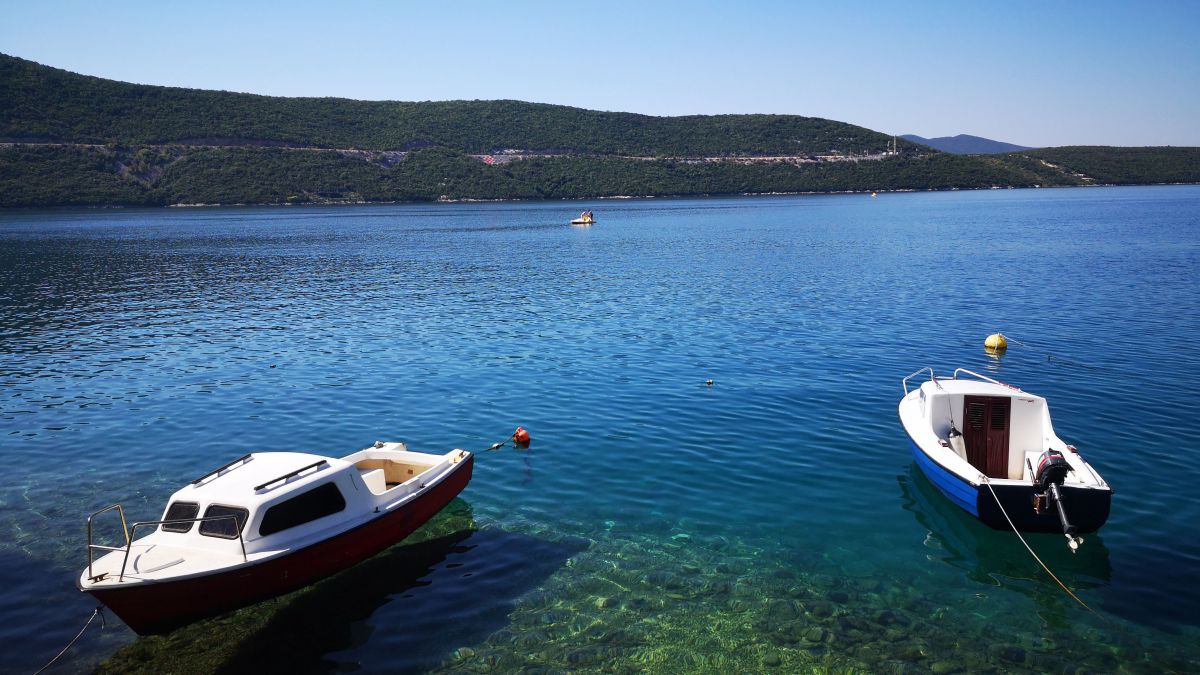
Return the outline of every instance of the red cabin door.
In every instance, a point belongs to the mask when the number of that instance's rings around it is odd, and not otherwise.
[[[977,469],[992,478],[1008,478],[1009,423],[1012,399],[1004,397],[964,396],[965,427],[963,431],[968,461]]]

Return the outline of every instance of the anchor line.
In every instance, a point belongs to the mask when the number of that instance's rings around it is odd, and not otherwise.
[[[34,673],[34,675],[39,675],[50,667],[55,663],[79,640],[95,618],[99,615],[102,621],[102,628],[105,624],[101,606],[97,606],[87,621],[74,638],[53,658],[41,668]]]
[[[1093,370],[1104,370],[1101,367],[1063,358],[1023,342],[1007,334],[998,332],[1004,339],[1045,357],[1047,361],[1056,361],[1065,364]]]
[[[1013,531],[1029,553],[1055,582],[1073,599],[1083,607],[1093,614],[1109,622],[1107,617],[1095,611],[1071,591],[1049,568],[1037,555],[1022,536],[1007,513],[986,476],[982,476],[983,482],[988,488],[1001,511]]]
[[[494,443],[483,451],[486,452],[495,451],[511,444],[514,449],[528,447],[530,440],[530,434],[523,427],[519,427],[510,437],[503,441]]]

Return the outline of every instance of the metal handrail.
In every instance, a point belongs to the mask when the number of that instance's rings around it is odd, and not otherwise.
[[[308,470],[327,464],[328,460],[323,459],[295,470],[258,485],[252,489],[256,492],[262,490],[268,486],[278,482],[284,481]]]
[[[1020,391],[1019,387],[1014,386],[1006,383],[980,374],[964,368],[959,368],[954,371],[954,379],[959,379],[958,376],[960,372],[965,373],[979,379],[996,384]]]
[[[136,531],[139,527],[148,526],[158,526],[166,524],[206,522],[233,519],[236,527],[244,562],[248,562],[241,526],[238,523],[236,514],[232,514],[185,519],[172,519],[152,521],[141,521],[134,523],[131,528],[127,524],[122,505],[114,504],[90,515],[87,520],[88,532],[88,579],[96,582],[97,578],[93,573],[93,551],[97,549],[109,551],[124,551],[125,555],[119,576],[118,582],[123,581],[123,577],[128,561]],[[93,535],[92,520],[102,513],[116,509],[120,514],[122,526],[126,541],[125,545],[116,547],[96,544],[92,543]]]
[[[91,514],[87,520],[88,548],[88,573],[89,579],[95,579],[92,572],[93,556],[93,550],[98,548],[103,550],[118,551],[123,549],[120,547],[114,547],[99,545],[92,544],[93,534],[92,522],[94,518],[103,513],[115,509],[119,512],[124,535],[126,540],[125,549],[129,548],[131,541],[130,530],[127,525],[122,505],[120,504],[114,504]]]
[[[198,484],[210,476],[215,474],[219,474],[227,469],[240,462],[243,462],[251,458],[253,453],[247,453],[247,454],[205,474],[194,480],[189,484],[194,485]]]
[[[914,372],[902,379],[902,386],[906,396],[908,393],[908,389],[907,384],[908,380],[927,370],[930,374],[930,380],[936,383],[937,380],[932,367],[924,367]]]
[[[134,523],[130,530],[130,537],[141,526],[159,526],[164,524],[189,523],[215,521],[233,519],[243,555],[244,563],[248,561],[241,529],[235,514],[219,515],[188,519],[175,519],[152,521],[142,521]],[[132,538],[125,548],[125,554],[118,581],[123,581],[123,577],[131,550]]]

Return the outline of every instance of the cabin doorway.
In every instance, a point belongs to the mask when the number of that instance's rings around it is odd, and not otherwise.
[[[1011,399],[1006,397],[964,396],[965,423],[964,440],[969,463],[990,478],[1008,478],[1009,450],[1009,428],[1011,405]]]

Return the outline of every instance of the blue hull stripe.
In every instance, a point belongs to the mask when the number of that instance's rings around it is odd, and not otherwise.
[[[973,486],[935,462],[918,447],[910,438],[910,443],[916,464],[931,482],[955,504],[973,516],[979,518],[978,505],[979,487]]]

